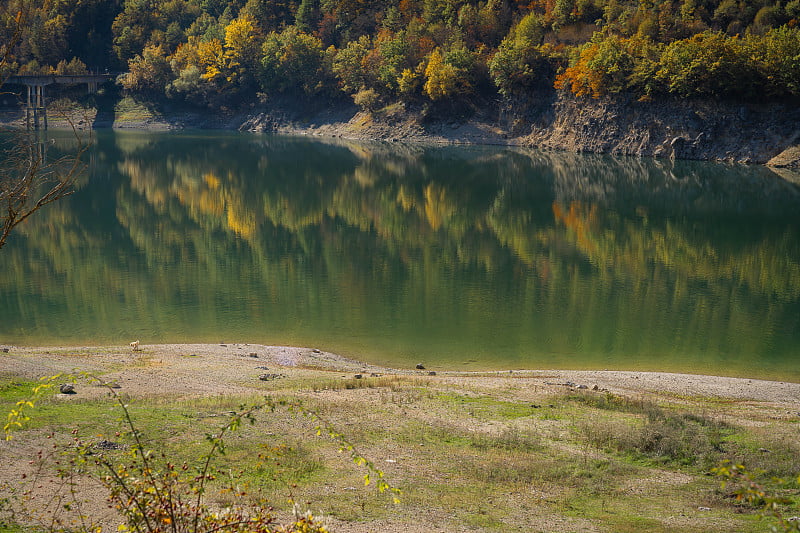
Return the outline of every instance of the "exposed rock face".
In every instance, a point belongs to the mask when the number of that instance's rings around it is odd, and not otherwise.
[[[788,148],[768,161],[766,165],[776,168],[800,169],[800,145],[795,145]]]
[[[157,129],[208,128],[369,140],[480,144],[511,144],[558,150],[650,157],[770,164],[785,169],[781,174],[800,176],[794,169],[800,169],[800,106],[789,104],[742,104],[662,98],[649,102],[641,102],[630,96],[599,99],[574,96],[570,93],[543,89],[510,102],[488,101],[473,105],[471,112],[458,115],[441,108],[433,111],[425,106],[397,103],[373,113],[361,111],[345,98],[334,102],[322,100],[301,102],[287,98],[271,100],[266,104],[252,103],[248,112],[216,113],[207,111],[185,111],[159,114],[144,108],[140,112],[153,114],[133,120],[118,116],[109,122],[96,121],[90,126],[139,129]],[[22,114],[0,115],[0,123],[24,127]],[[55,116],[51,122],[58,128]]]
[[[800,113],[796,107],[777,104],[763,105],[745,105],[683,100],[667,100],[655,102],[639,102],[626,97],[612,100],[599,100],[562,95],[553,104],[553,121],[543,127],[533,127],[531,133],[521,138],[522,144],[572,151],[703,160],[716,160],[749,163],[765,163],[800,139]]]
[[[551,93],[538,98],[529,97],[524,101],[481,108],[472,118],[465,120],[443,116],[427,117],[423,112],[402,106],[372,114],[356,111],[332,113],[296,120],[283,111],[257,113],[244,120],[240,130],[335,136],[355,139],[424,141],[448,143],[514,144],[560,150],[635,156],[755,163],[766,163],[800,141],[800,109],[794,106],[779,104],[750,105],[669,99],[643,103],[629,97],[598,99]],[[800,148],[793,159],[800,168]]]

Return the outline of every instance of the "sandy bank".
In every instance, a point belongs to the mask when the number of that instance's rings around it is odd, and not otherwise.
[[[545,370],[513,370],[493,372],[469,372],[432,369],[395,369],[366,364],[331,353],[309,348],[247,344],[159,344],[141,346],[135,352],[129,346],[97,347],[27,347],[5,346],[9,353],[0,353],[0,373],[34,378],[76,370],[96,373],[115,381],[129,393],[197,395],[252,392],[254,386],[266,380],[260,378],[303,380],[324,377],[352,379],[357,373],[365,379],[379,375],[419,375],[431,380],[478,382],[488,387],[513,380],[530,387],[558,390],[572,389],[603,390],[624,395],[664,395],[672,397],[733,399],[785,404],[789,410],[800,411],[800,383],[714,376],[656,372]]]

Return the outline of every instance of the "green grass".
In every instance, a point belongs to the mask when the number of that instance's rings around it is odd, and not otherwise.
[[[500,400],[486,396],[471,396],[443,393],[437,396],[437,400],[450,406],[461,413],[467,412],[472,417],[488,420],[492,419],[511,420],[538,414],[538,409],[533,404]]]
[[[793,424],[777,421],[763,428],[721,423],[720,410],[737,410],[736,404],[699,404],[699,409],[687,410],[685,404],[657,403],[598,393],[545,396],[535,401],[508,401],[479,390],[457,389],[421,378],[389,377],[358,379],[340,377],[281,382],[280,394],[283,399],[303,398],[307,406],[325,418],[383,470],[392,484],[404,489],[400,508],[363,485],[362,472],[330,439],[315,437],[315,421],[281,409],[260,411],[253,426],[246,424],[228,436],[225,453],[216,463],[220,473],[215,488],[232,485],[279,505],[290,497],[342,520],[359,521],[413,517],[443,508],[452,519],[441,527],[467,525],[485,531],[535,530],[538,517],[587,522],[607,531],[763,531],[754,509],[738,507],[707,470],[723,457],[743,458],[770,473],[788,474],[800,467]],[[218,396],[193,399],[146,398],[126,399],[132,418],[147,443],[174,463],[196,465],[209,448],[205,435],[217,432],[240,406],[262,401],[261,394]],[[82,438],[132,444],[121,421],[122,412],[113,397],[61,399],[52,391],[42,397],[20,439],[52,430],[60,440],[70,439],[74,428]],[[36,383],[10,380],[0,381],[0,409],[8,409]],[[102,452],[115,461],[127,462],[130,448]],[[231,503],[234,493],[214,493],[215,502]],[[796,498],[796,485],[781,487]],[[709,513],[697,512],[699,504],[713,508]],[[692,516],[668,522],[667,517]]]
[[[30,395],[33,388],[40,383],[38,382],[22,380],[8,379],[6,380],[0,381],[0,407],[5,407],[8,405],[12,405],[18,401]]]
[[[26,528],[18,525],[10,524],[5,524],[0,521],[0,533],[34,533],[38,531],[38,530],[30,528]]]

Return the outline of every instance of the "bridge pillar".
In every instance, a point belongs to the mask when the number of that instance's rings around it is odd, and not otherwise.
[[[39,88],[39,92],[40,100],[39,104],[42,110],[43,122],[44,129],[48,129],[47,111],[45,93],[45,85],[40,85]]]
[[[33,118],[33,128],[39,129],[39,116],[41,115],[44,129],[48,128],[46,100],[44,87],[51,84],[65,84],[69,85],[86,83],[88,92],[95,93],[100,85],[114,78],[110,75],[88,74],[86,75],[27,75],[11,76],[6,79],[4,83],[21,84],[25,85],[27,90],[26,113],[26,128],[31,129],[31,118]]]
[[[48,129],[46,101],[44,85],[27,85],[26,120],[26,129],[31,129],[31,114],[33,119],[33,125],[34,129],[39,129],[40,121],[40,113],[42,120],[43,128]]]
[[[27,90],[26,113],[26,129],[30,131],[31,105],[31,85],[26,86]]]

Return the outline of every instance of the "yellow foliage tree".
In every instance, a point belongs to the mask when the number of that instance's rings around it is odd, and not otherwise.
[[[428,60],[428,64],[425,70],[425,76],[426,80],[423,89],[425,94],[432,100],[446,99],[463,94],[469,91],[470,85],[465,71],[454,66],[446,62],[440,49],[438,47],[429,54]]]
[[[213,40],[197,43],[197,57],[201,67],[203,67],[203,71],[202,78],[209,81],[215,81],[223,77],[224,59],[222,43],[217,39],[211,39]]]
[[[239,84],[246,83],[255,79],[255,72],[260,56],[260,43],[259,32],[255,22],[249,15],[245,15],[230,22],[225,29],[224,59],[226,70],[226,78],[228,82]]]

